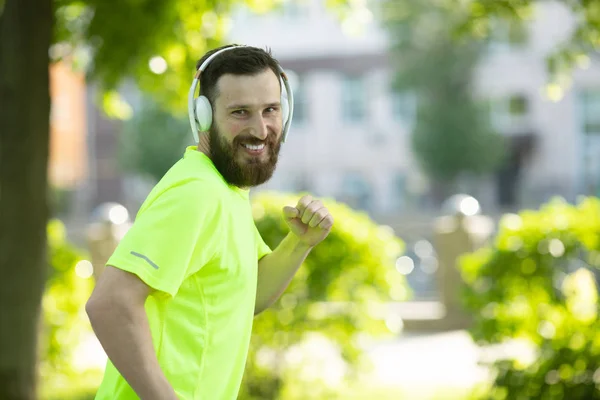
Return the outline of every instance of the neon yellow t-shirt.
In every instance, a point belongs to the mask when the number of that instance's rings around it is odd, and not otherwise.
[[[149,321],[154,346],[160,366],[181,400],[232,400],[237,398],[246,361],[252,326],[256,294],[258,260],[270,252],[257,230],[252,218],[248,191],[228,185],[207,156],[192,147],[187,147],[183,158],[173,166],[151,192],[139,211],[134,223],[106,264],[135,274],[157,291],[148,298],[145,306]],[[106,367],[104,378],[96,396],[97,400],[127,400],[139,398],[109,360]]]

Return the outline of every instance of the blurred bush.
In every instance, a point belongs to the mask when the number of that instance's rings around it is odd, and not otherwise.
[[[329,200],[323,201],[334,217],[335,225],[327,239],[314,248],[279,301],[255,319],[246,373],[239,398],[243,400],[257,399],[320,399],[333,398],[333,393],[345,380],[351,380],[368,366],[362,357],[361,344],[370,338],[397,333],[401,327],[401,321],[386,318],[385,302],[406,300],[409,292],[405,279],[394,268],[396,258],[403,252],[404,245],[388,227],[378,226],[365,215],[354,211],[345,205]],[[262,193],[252,199],[253,215],[257,226],[266,243],[274,249],[289,231],[282,217],[282,208],[286,205],[295,205],[301,196],[270,193]]]
[[[492,399],[558,399],[583,400],[600,399],[600,327],[597,279],[600,266],[600,199],[586,198],[576,205],[570,205],[560,199],[554,199],[537,211],[523,211],[518,215],[512,214],[503,216],[494,245],[463,257],[461,263],[462,273],[467,284],[465,304],[474,313],[474,324],[471,331],[473,338],[480,344],[516,343],[525,344],[524,349],[513,357],[495,362],[494,369],[497,373],[494,385],[487,398]]]
[[[189,131],[189,121],[187,117],[179,117],[164,109],[158,103],[146,98],[142,102],[140,108],[134,115],[132,119],[126,121],[119,136],[118,157],[120,168],[126,172],[142,175],[157,183],[169,169],[182,157],[184,148],[194,142]]]
[[[58,220],[51,220],[47,226],[49,271],[42,306],[42,320],[40,336],[40,363],[39,368],[42,398],[64,398],[78,388],[84,393],[86,379],[91,378],[90,386],[99,383],[92,379],[82,366],[78,367],[75,356],[79,346],[91,331],[84,309],[85,303],[92,291],[91,264],[87,265],[85,261],[78,264],[86,255],[67,242],[64,224]]]
[[[73,202],[74,192],[72,189],[68,189],[57,187],[50,187],[49,198],[51,216],[54,218],[59,218],[67,214],[70,210]]]

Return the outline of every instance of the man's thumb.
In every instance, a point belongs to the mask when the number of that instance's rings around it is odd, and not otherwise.
[[[285,206],[283,209],[283,213],[286,218],[289,219],[295,218],[299,216],[299,212],[297,208],[289,206]]]

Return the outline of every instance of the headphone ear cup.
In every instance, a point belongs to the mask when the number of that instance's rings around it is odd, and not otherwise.
[[[282,95],[281,98],[281,109],[283,120],[283,121],[284,126],[287,122],[289,115],[289,105],[288,101],[287,96]]]
[[[211,126],[212,122],[212,108],[210,103],[208,99],[204,96],[199,96],[195,101],[195,115],[201,132],[205,132],[209,130]]]

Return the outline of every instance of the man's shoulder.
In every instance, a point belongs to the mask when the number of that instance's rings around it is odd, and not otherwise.
[[[173,165],[165,174],[157,185],[174,186],[181,182],[186,182],[190,181],[201,182],[205,185],[218,185],[223,183],[223,182],[219,175],[212,169],[203,163],[199,163],[197,160],[182,158]]]
[[[202,196],[208,194],[217,195],[227,189],[227,187],[219,176],[209,169],[203,168],[192,168],[195,166],[185,160],[181,159],[171,167],[157,184],[153,191],[156,196],[161,195],[165,193],[174,191],[181,192],[186,192],[186,194],[194,196]]]
[[[178,203],[201,204],[206,204],[214,202],[220,202],[223,196],[224,191],[219,182],[212,179],[208,179],[204,177],[192,176],[177,179],[161,181],[156,186],[149,197],[149,201],[155,201],[159,199],[163,201],[174,201]]]
[[[138,215],[147,210],[157,205],[166,206],[172,204],[183,211],[187,208],[198,206],[216,205],[221,203],[229,189],[223,179],[208,168],[198,168],[184,159],[181,159],[172,166],[152,189],[147,196],[139,211]]]

